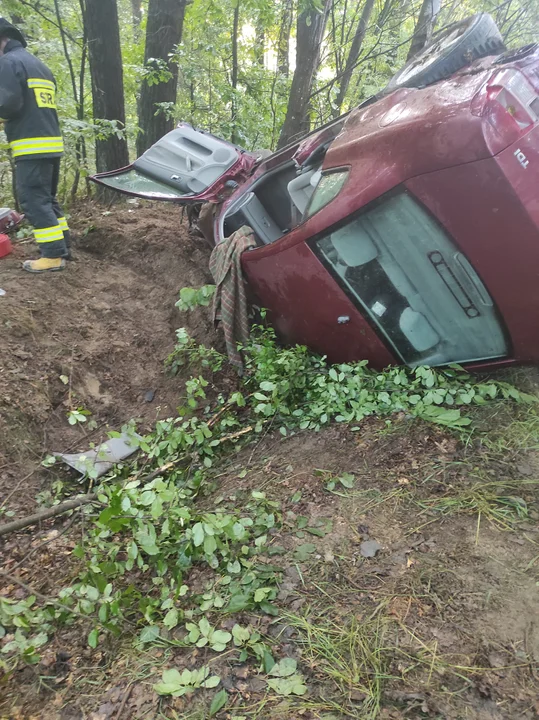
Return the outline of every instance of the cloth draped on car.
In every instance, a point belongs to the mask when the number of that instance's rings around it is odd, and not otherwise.
[[[243,363],[241,353],[238,348],[238,343],[245,344],[249,338],[249,329],[247,305],[247,301],[241,265],[241,254],[251,248],[257,246],[253,230],[245,225],[240,228],[214,248],[211,255],[209,265],[216,287],[213,309],[213,319],[214,323],[221,321],[225,337],[227,353],[231,363],[242,373]]]

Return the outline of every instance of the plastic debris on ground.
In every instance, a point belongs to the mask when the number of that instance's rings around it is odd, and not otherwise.
[[[102,476],[111,469],[113,465],[120,462],[136,452],[138,448],[138,440],[142,438],[136,434],[131,434],[123,433],[121,437],[109,439],[98,446],[81,453],[67,454],[55,453],[55,456],[82,475],[89,475],[95,478]]]

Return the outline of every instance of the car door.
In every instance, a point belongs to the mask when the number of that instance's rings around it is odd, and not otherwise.
[[[90,179],[98,184],[131,196],[154,200],[174,201],[183,204],[208,201],[220,202],[246,178],[257,161],[255,156],[205,132],[196,130],[188,124],[182,123],[152,146],[132,164],[124,168],[94,175]]]

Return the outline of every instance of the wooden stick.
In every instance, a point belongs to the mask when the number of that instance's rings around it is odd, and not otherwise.
[[[27,527],[77,508],[97,501],[97,493],[93,492],[85,495],[81,495],[52,507],[40,511],[34,514],[0,525],[0,537]],[[187,456],[183,456],[176,460],[167,463],[141,479],[142,483],[149,482],[176,465]],[[220,444],[240,437],[252,431],[252,425],[227,435],[219,439]],[[127,482],[133,479],[133,475],[124,480]]]
[[[0,525],[0,536],[22,529],[30,525],[36,524],[42,521],[69,511],[84,505],[89,504],[97,500],[97,493],[89,493],[91,494],[81,495],[59,504],[50,508],[45,509],[33,514],[5,524]]]
[[[40,511],[36,513],[2,525],[0,525],[0,536],[2,536],[22,529],[30,525],[34,525],[42,521],[56,516],[77,508],[97,501],[97,493],[94,492],[76,497],[52,507]],[[141,482],[149,482],[161,474],[174,466],[178,461],[167,463],[141,479]],[[125,482],[132,480],[133,476],[129,476]]]

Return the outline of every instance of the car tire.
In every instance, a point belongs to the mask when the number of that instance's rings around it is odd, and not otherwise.
[[[387,85],[384,93],[403,87],[424,87],[444,79],[481,57],[499,54],[505,50],[503,39],[492,17],[486,13],[479,13],[462,21],[454,23],[434,35],[431,42],[396,73]]]

